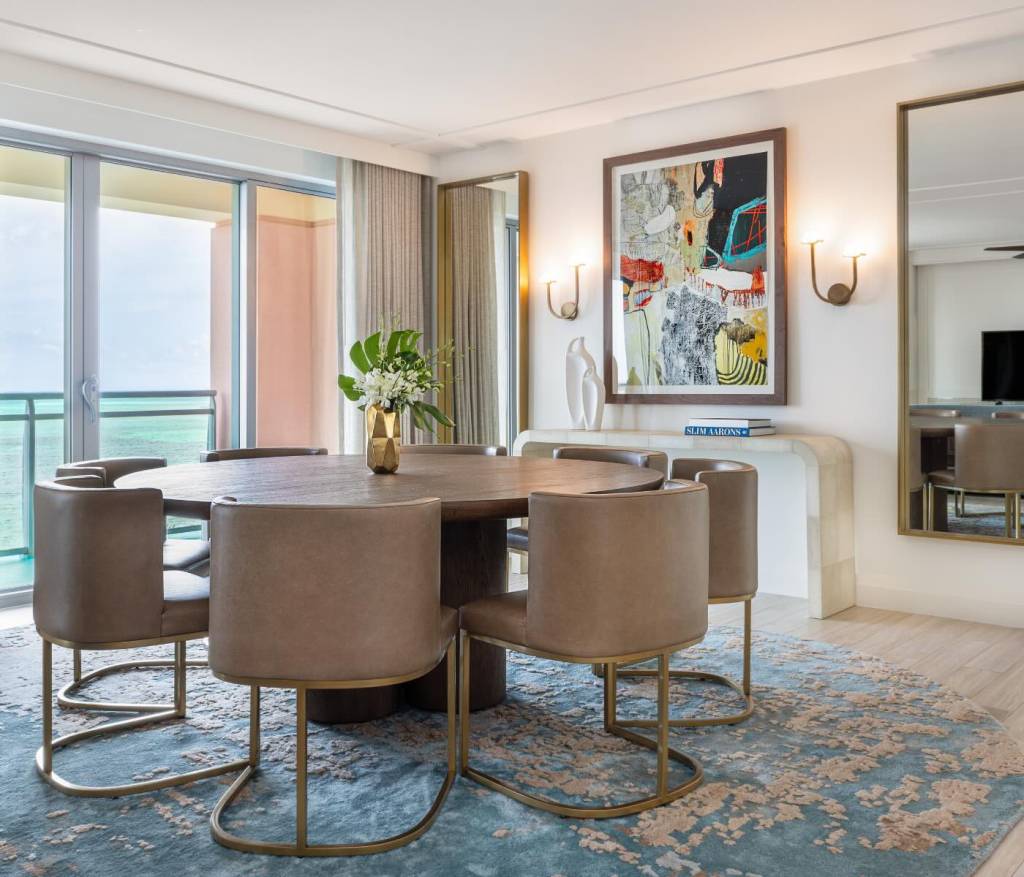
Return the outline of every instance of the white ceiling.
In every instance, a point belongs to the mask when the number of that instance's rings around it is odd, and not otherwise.
[[[499,140],[532,137],[707,100],[891,65],[958,46],[1024,34],[1024,5],[1000,0],[863,0],[778,0],[756,3],[745,0],[520,0],[296,0],[292,2],[203,0],[0,0],[0,50],[152,85],[426,152],[445,152]]]

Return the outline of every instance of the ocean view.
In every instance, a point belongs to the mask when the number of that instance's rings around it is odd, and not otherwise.
[[[207,449],[209,416],[204,412],[209,400],[195,397],[102,399],[102,411],[104,415],[100,424],[100,457],[154,456],[167,458],[168,464],[197,462],[201,451]],[[24,546],[23,494],[26,425],[24,420],[0,420],[0,553]],[[52,477],[56,468],[63,460],[64,425],[62,419],[36,420],[35,450],[36,456],[35,481]],[[197,408],[202,412],[187,415],[123,417],[115,415],[129,411],[151,411]],[[25,415],[25,402],[20,400],[0,400],[0,416]],[[63,399],[36,401],[36,414],[59,415],[63,409]],[[172,518],[168,520],[169,527],[196,527],[195,522]]]

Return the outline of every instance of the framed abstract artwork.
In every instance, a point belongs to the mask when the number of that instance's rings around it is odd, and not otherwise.
[[[605,252],[604,257],[605,350],[604,373],[609,403],[784,404],[786,399],[785,174],[785,128],[604,159]]]

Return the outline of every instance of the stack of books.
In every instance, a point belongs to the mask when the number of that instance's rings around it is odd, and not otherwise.
[[[684,430],[684,434],[688,436],[715,436],[746,437],[770,435],[775,434],[775,430],[770,419],[750,418],[691,418]]]

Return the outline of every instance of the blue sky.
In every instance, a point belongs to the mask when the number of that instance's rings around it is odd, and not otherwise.
[[[201,389],[209,387],[209,359],[210,222],[102,208],[100,222],[100,381],[105,390]],[[0,195],[0,392],[59,390],[62,385],[63,341],[64,207],[62,203]]]

